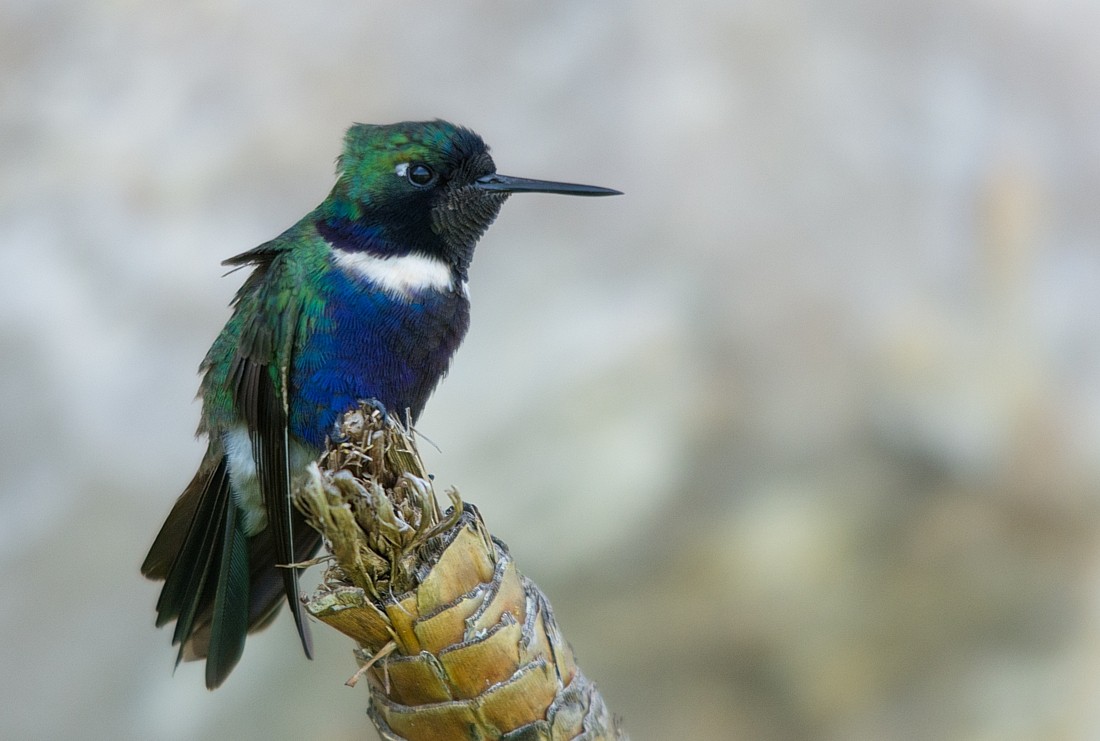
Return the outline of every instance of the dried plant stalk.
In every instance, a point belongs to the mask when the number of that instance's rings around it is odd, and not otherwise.
[[[365,676],[370,687],[370,716],[383,739],[413,741],[449,739],[562,740],[626,739],[593,683],[582,674],[542,592],[520,573],[504,545],[491,537],[478,511],[449,489],[452,508],[445,514],[440,511],[432,484],[410,435],[365,404],[343,418],[342,441],[331,445],[297,494],[297,503],[312,525],[323,534],[331,559],[321,585],[307,605],[311,614],[357,641],[360,670],[349,684]]]

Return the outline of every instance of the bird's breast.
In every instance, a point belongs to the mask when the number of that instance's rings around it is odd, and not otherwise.
[[[469,305],[463,286],[447,268],[447,280],[428,257],[388,258],[395,262],[380,264],[382,258],[358,259],[337,256],[322,289],[323,311],[302,328],[291,376],[291,425],[293,434],[319,448],[341,414],[366,398],[380,401],[390,413],[403,420],[407,411],[415,419],[447,368],[469,325]]]

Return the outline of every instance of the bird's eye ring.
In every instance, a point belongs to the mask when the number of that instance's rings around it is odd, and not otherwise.
[[[425,187],[433,183],[436,178],[435,172],[429,167],[421,162],[408,165],[406,176],[409,182],[418,187]]]

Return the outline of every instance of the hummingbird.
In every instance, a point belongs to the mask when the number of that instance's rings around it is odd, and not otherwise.
[[[276,238],[223,262],[227,267],[252,269],[234,298],[230,318],[200,365],[202,412],[197,434],[207,437],[207,449],[196,474],[175,503],[142,565],[143,575],[164,582],[156,607],[158,628],[175,620],[173,644],[180,646],[176,661],[205,659],[205,683],[210,690],[222,684],[241,658],[247,634],[268,626],[287,600],[306,656],[312,658],[311,640],[299,597],[297,566],[317,552],[321,539],[292,504],[292,489],[308,464],[321,454],[341,415],[365,399],[402,421],[415,423],[468,330],[470,307],[466,281],[476,243],[512,193],[552,193],[582,196],[617,195],[619,190],[499,175],[482,137],[468,129],[437,120],[383,125],[354,124],[345,135],[334,187],[320,205]]]

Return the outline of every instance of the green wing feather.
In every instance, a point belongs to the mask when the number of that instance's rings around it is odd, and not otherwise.
[[[229,386],[232,390],[234,404],[249,430],[258,479],[274,540],[276,561],[282,567],[298,561],[295,546],[295,517],[291,495],[289,412],[289,373],[301,310],[301,285],[290,272],[285,251],[270,243],[226,261],[228,265],[256,264],[256,268],[242,289],[253,303],[246,315],[229,373]],[[312,657],[312,643],[299,598],[298,568],[281,568],[285,595],[294,617],[303,648],[307,656]]]

